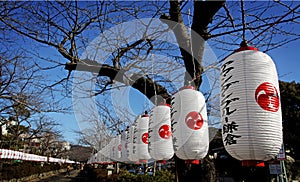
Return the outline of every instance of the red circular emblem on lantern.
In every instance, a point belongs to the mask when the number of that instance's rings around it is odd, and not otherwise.
[[[143,143],[148,144],[148,132],[146,132],[142,135],[142,139]]]
[[[169,125],[165,124],[167,125],[163,125],[159,128],[158,133],[159,131],[159,136],[164,139],[169,139],[171,135],[172,134],[170,125]]]
[[[276,88],[273,84],[268,82],[264,82],[258,86],[255,92],[255,97],[256,101],[261,108],[267,111],[273,112],[277,112],[279,108],[279,103],[280,101],[278,92]]]
[[[201,129],[202,126],[204,121],[202,116],[199,112],[195,111],[193,111],[187,114],[185,119],[186,125],[190,128],[194,130],[198,130]]]
[[[121,151],[122,147],[122,145],[120,143],[118,146],[118,151]]]

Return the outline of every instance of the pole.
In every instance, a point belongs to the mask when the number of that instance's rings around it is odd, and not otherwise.
[[[157,161],[154,161],[153,168],[153,176],[155,176],[157,163],[155,162]]]
[[[281,160],[281,165],[283,169],[283,178],[285,182],[288,182],[286,171],[285,164],[284,165],[284,160]]]

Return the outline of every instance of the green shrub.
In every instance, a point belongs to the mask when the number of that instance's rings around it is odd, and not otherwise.
[[[121,182],[136,181],[137,179],[137,175],[130,173],[126,170],[120,170],[120,172],[116,180],[117,182]]]
[[[119,174],[113,174],[107,177],[107,173],[106,166],[98,166],[98,168],[95,168],[91,165],[86,165],[85,168],[88,174],[89,181],[92,182],[104,181],[109,182],[174,182],[175,180],[175,174],[173,173],[169,170],[165,170],[157,171],[155,175],[155,176],[144,174],[133,174],[124,169],[120,169],[120,170]]]
[[[169,171],[167,170],[162,170],[157,172],[156,172],[155,176],[151,176],[142,174],[134,174],[130,173],[127,171],[120,171],[120,172],[116,180],[118,182],[171,182],[175,181],[175,175]]]
[[[153,181],[158,182],[174,182],[175,180],[175,174],[168,170],[163,170],[156,172],[155,176],[153,176]]]
[[[45,163],[42,167],[40,162],[35,162],[25,161],[16,163],[12,163],[12,161],[5,161],[3,164],[2,169],[0,172],[1,173],[0,177],[0,181],[5,180],[9,180],[14,178],[18,179],[32,175],[36,174],[40,174],[46,172],[57,170],[64,168],[66,168],[65,165],[61,165],[56,163]]]

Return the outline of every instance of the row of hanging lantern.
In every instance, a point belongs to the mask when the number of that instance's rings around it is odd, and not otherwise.
[[[152,108],[149,115],[146,113],[137,117],[133,124],[125,131],[111,140],[109,144],[91,158],[90,162],[104,162],[104,163],[117,161],[124,162],[146,162],[149,160],[154,160],[158,161],[171,159],[176,153],[176,156],[184,160],[190,160],[201,159],[205,157],[208,151],[209,142],[208,131],[207,114],[205,100],[203,95],[192,87],[188,86],[181,89],[173,96],[171,105],[165,104],[161,104]]]
[[[244,162],[242,164],[252,164],[248,161],[266,161],[275,157],[279,152],[282,142],[282,131],[280,97],[277,73],[274,63],[270,57],[256,48],[244,45],[225,59],[222,63],[220,74],[220,104],[222,124],[222,136],[224,145],[227,152],[233,157]],[[173,157],[174,153],[178,158],[185,160],[203,159],[207,154],[209,146],[208,120],[205,99],[201,92],[197,91],[192,86],[188,86],[182,88],[172,96],[171,105],[159,105],[154,107],[151,111],[150,116],[146,114],[138,117],[133,124],[122,135],[119,142],[110,145],[104,148],[106,151],[105,156],[109,156],[114,161],[131,161],[133,162],[143,160],[167,160]],[[119,146],[119,150],[118,157],[115,156],[116,146]]]
[[[0,160],[20,160],[27,161],[44,162],[48,162],[65,163],[74,163],[76,162],[68,159],[63,159],[50,157],[37,155],[35,154],[31,154],[18,151],[16,151],[8,149],[0,149]]]

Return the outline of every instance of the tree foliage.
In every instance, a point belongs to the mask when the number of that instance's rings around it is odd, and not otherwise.
[[[285,82],[281,81],[280,84],[281,100],[283,127],[283,132],[284,142],[286,149],[290,150],[292,152],[288,155],[292,155],[294,158],[299,159],[300,157],[299,153],[300,151],[299,142],[300,144],[300,135],[298,131],[299,131],[300,127],[300,84],[295,82],[296,81],[290,82]]]
[[[23,149],[24,145],[24,142],[35,138],[39,138],[42,133],[50,131],[59,132],[54,128],[59,124],[47,117],[45,113],[52,112],[64,111],[65,106],[60,105],[60,102],[54,94],[56,88],[52,87],[48,87],[49,81],[48,77],[37,63],[37,59],[38,53],[30,54],[30,51],[27,46],[21,43],[22,37],[16,36],[11,29],[7,29],[1,22],[0,27],[0,39],[1,43],[0,48],[0,119],[1,117],[0,127],[6,127],[8,133],[4,135],[0,131],[0,144],[1,148]],[[9,11],[12,11],[19,6],[12,6],[1,9],[0,17],[3,18],[7,16]]]

